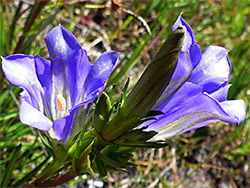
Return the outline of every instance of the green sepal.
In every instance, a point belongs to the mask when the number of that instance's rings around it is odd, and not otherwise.
[[[53,150],[55,154],[56,159],[61,162],[63,162],[67,161],[68,157],[68,151],[64,148],[64,144],[63,146],[59,141],[55,140],[56,141],[52,142],[53,146]]]
[[[88,156],[90,153],[92,149],[92,145],[94,144],[95,140],[95,138],[86,148],[80,155],[80,156],[77,161],[76,164],[76,170],[79,171],[81,167],[86,161],[88,157]]]
[[[77,173],[79,174],[83,174],[87,173],[93,177],[94,177],[94,172],[92,168],[91,167],[91,161],[89,155],[87,155],[86,158],[85,163],[80,167],[82,168],[78,169]]]
[[[118,146],[120,147],[116,146],[116,149],[112,152],[120,154],[118,153],[133,153],[136,149],[136,147],[132,147]]]
[[[54,156],[55,158],[55,154],[52,147],[43,137],[39,131],[38,134],[42,142],[47,150],[48,152],[49,150],[50,154]]]
[[[108,145],[104,147],[100,152],[100,153],[105,154],[109,154],[107,153],[113,152],[119,147],[115,145]]]
[[[112,119],[108,124],[107,128],[103,131],[103,135],[102,136],[104,140],[111,141],[119,137],[125,133],[129,130],[134,128],[140,124],[140,118],[138,117],[134,117],[126,118],[122,115],[121,111],[117,111],[113,118]]]
[[[137,129],[129,131],[117,139],[113,141],[113,143],[122,146],[131,147],[135,147],[158,148],[164,147],[168,145],[168,143],[163,142],[159,141],[155,142],[147,141],[149,140],[158,133],[154,131],[144,131],[145,128],[140,128],[142,129]]]
[[[97,168],[100,176],[101,176],[102,179],[106,179],[107,178],[107,174],[106,167],[105,167],[103,162],[97,157],[95,159]]]
[[[39,131],[39,135],[43,143],[48,151],[58,160],[62,162],[65,162],[68,158],[68,146],[66,144],[62,144],[59,140],[51,138],[47,134],[43,134],[47,139],[47,141],[44,139],[40,132]]]
[[[102,161],[106,168],[123,168],[129,165],[128,159],[129,161],[133,156],[132,152],[135,150],[133,148],[123,147],[122,148],[118,146],[112,145],[107,145],[107,146],[100,151],[101,152],[97,151],[95,152],[98,158]]]
[[[165,114],[164,113],[160,111],[154,110],[150,110],[146,116],[143,118],[149,117],[161,115]]]
[[[92,129],[88,131],[83,135],[83,136],[75,145],[70,151],[70,153],[72,157],[72,169],[76,172],[78,173],[83,171],[87,172],[92,173],[92,168],[90,171],[90,165],[89,167],[84,163],[89,162],[89,155],[92,149],[92,147],[95,141],[95,131],[96,130]]]
[[[111,102],[108,95],[107,94],[103,92],[100,98],[99,99],[98,103],[96,105],[94,113],[94,128],[95,128],[97,132],[101,134],[104,129],[106,125],[109,120],[112,110]]]
[[[113,168],[124,168],[125,166],[118,161],[113,160],[110,156],[107,156],[98,152],[96,152],[97,157],[106,165]]]
[[[126,82],[122,91],[123,94],[121,102],[123,105],[123,103],[125,100],[128,88],[130,82],[130,78],[128,77]]]
[[[79,144],[77,150],[77,154],[79,157],[80,153],[81,153],[91,144],[96,137],[96,133],[94,129],[89,129],[91,130],[88,130],[78,142]]]

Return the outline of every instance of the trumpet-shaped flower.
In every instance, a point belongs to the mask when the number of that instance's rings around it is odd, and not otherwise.
[[[222,121],[230,123],[236,123],[240,124],[244,121],[246,113],[246,108],[243,100],[235,100],[227,101],[227,94],[230,86],[228,83],[230,76],[231,66],[228,57],[228,50],[218,46],[209,46],[202,55],[199,45],[195,44],[195,37],[192,29],[184,19],[180,15],[175,23],[172,27],[172,31],[173,31],[180,26],[185,26],[187,31],[186,33],[181,51],[177,61],[177,65],[170,82],[163,93],[156,102],[152,109],[163,112],[165,114],[155,116],[156,120],[151,120],[142,124],[140,127],[147,127],[147,131],[153,130],[159,133],[151,139],[154,140],[158,140],[163,139],[205,126],[211,123]]]
[[[50,60],[44,59],[37,55],[35,56],[16,54],[2,59],[2,65],[4,73],[8,81],[13,85],[24,89],[21,93],[22,99],[19,115],[22,123],[29,125],[43,131],[49,131],[51,137],[58,140],[63,143],[76,135],[83,126],[88,115],[88,104],[90,104],[99,96],[103,89],[108,78],[115,66],[119,55],[117,52],[113,51],[106,52],[101,55],[93,65],[89,62],[86,52],[77,41],[75,37],[66,29],[59,25],[51,30],[45,38],[45,40],[50,56]]]

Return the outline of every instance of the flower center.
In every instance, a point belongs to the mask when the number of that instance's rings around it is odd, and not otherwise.
[[[60,112],[65,111],[66,107],[66,101],[64,97],[60,94],[56,96],[57,98],[57,106],[56,106],[58,111],[62,111]]]

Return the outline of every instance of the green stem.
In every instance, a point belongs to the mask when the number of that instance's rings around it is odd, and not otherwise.
[[[47,181],[43,182],[34,182],[31,184],[25,187],[25,188],[34,187],[53,187],[64,184],[65,183],[69,181],[77,176],[76,172],[75,172],[72,170],[71,170],[67,172],[61,176],[58,177],[52,180]]]

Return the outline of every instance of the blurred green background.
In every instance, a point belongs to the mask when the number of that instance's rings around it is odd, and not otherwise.
[[[107,83],[107,92],[114,100],[118,95],[128,75],[132,81],[131,88],[136,81],[144,68],[154,56],[170,32],[172,25],[180,13],[184,12],[183,17],[191,26],[195,33],[196,41],[201,47],[203,51],[210,45],[216,45],[224,47],[230,50],[229,57],[232,65],[232,69],[230,82],[232,86],[229,91],[228,99],[244,99],[247,107],[247,114],[245,122],[239,126],[219,123],[169,139],[170,146],[160,149],[141,149],[136,153],[133,159],[138,168],[132,167],[127,169],[127,173],[110,173],[106,181],[96,177],[95,181],[102,182],[101,186],[106,187],[221,187],[250,187],[250,139],[249,135],[250,129],[250,115],[249,111],[250,91],[250,0],[201,0],[197,1],[189,0],[157,0],[91,1],[75,0],[55,1],[43,0],[39,1],[4,0],[0,2],[0,55],[5,57],[15,53],[22,53],[32,55],[38,54],[45,58],[49,58],[48,53],[43,39],[50,30],[59,23],[72,32],[87,51],[92,63],[103,52],[111,49],[121,52],[119,64]],[[6,80],[1,69],[0,74],[1,78],[0,82],[0,121],[1,125],[0,144],[1,151],[0,172],[0,180],[1,186],[17,187],[32,179],[43,164],[51,160],[49,153],[45,150],[36,130],[20,123],[18,115],[18,107],[20,103],[19,94],[21,90],[10,85]],[[70,182],[63,186],[81,187],[88,186],[92,176],[83,176]],[[108,88],[113,84],[118,84],[115,91]]]

